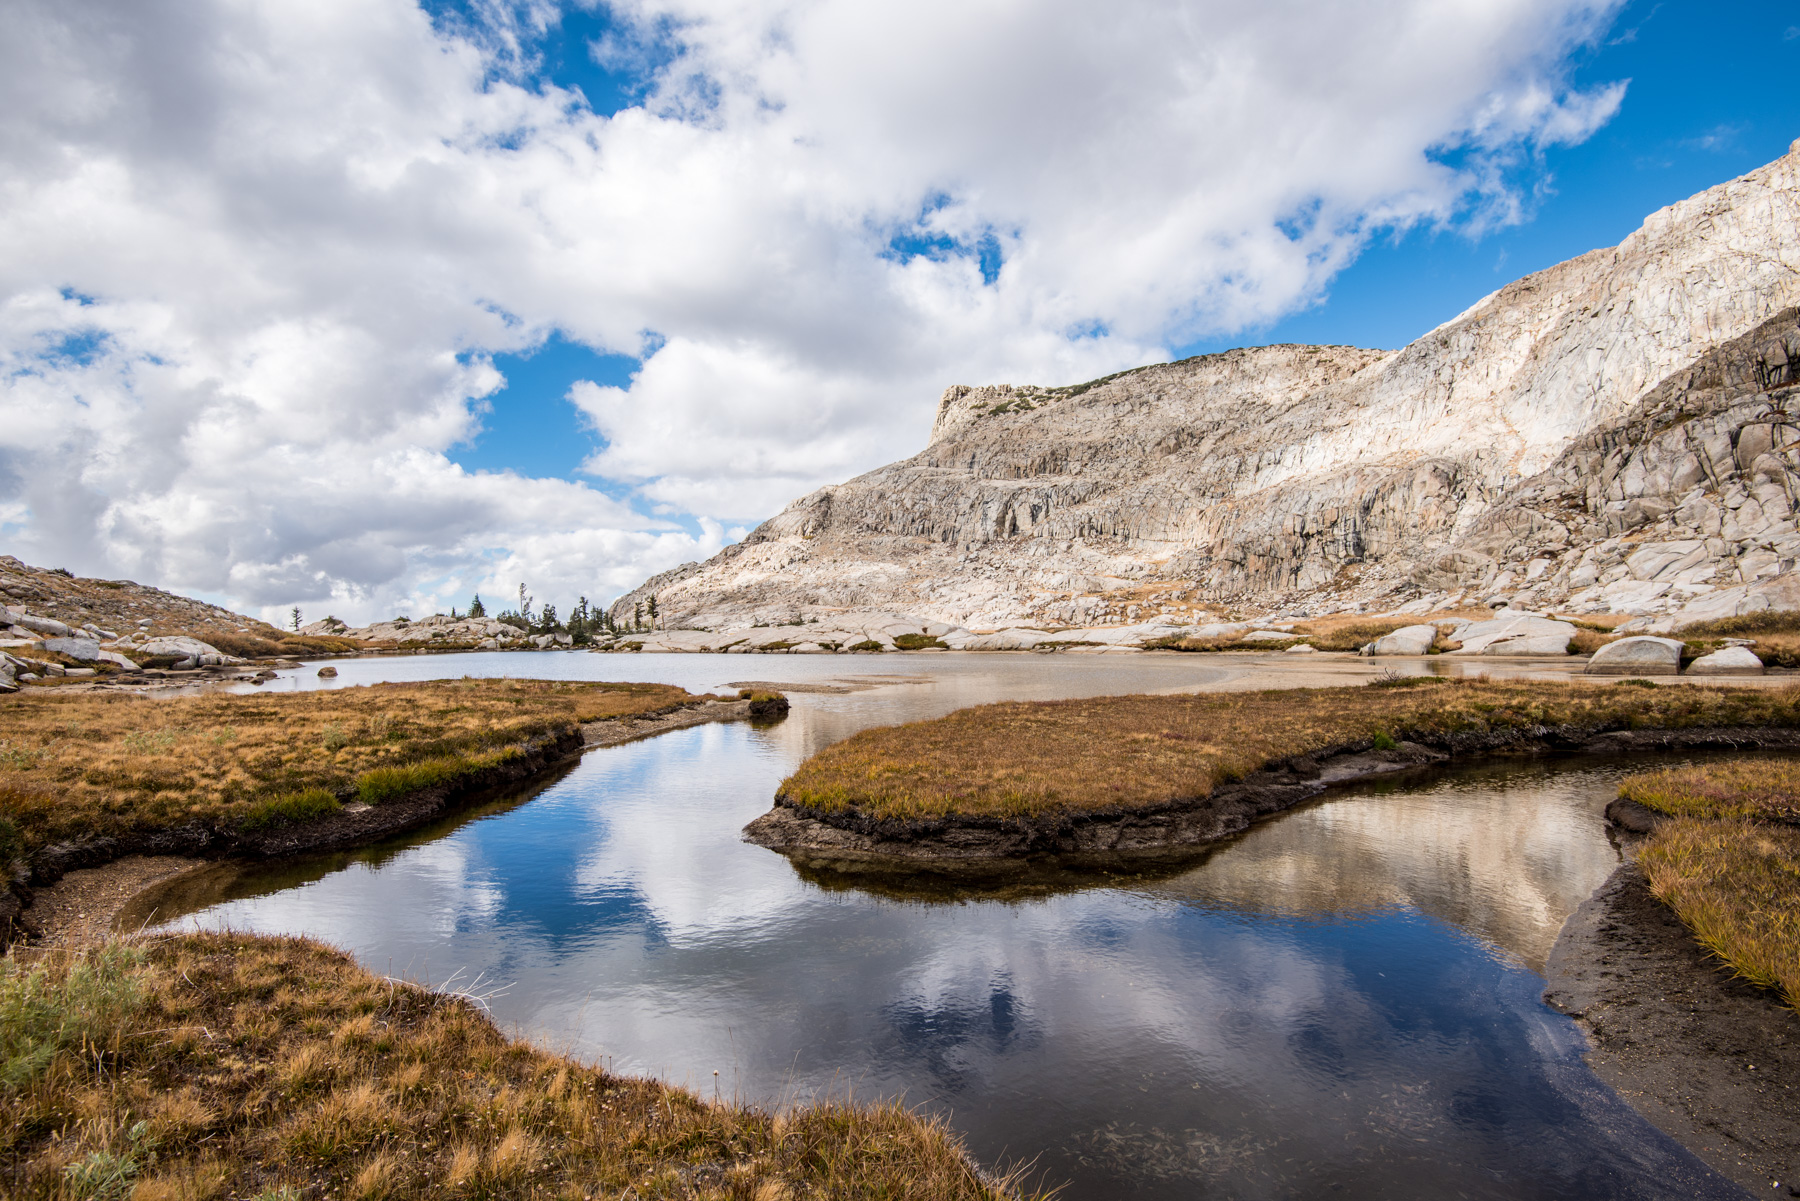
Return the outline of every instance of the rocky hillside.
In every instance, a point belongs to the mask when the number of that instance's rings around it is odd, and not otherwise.
[[[16,691],[19,685],[100,674],[112,681],[144,681],[139,669],[148,668],[161,678],[165,669],[198,671],[229,668],[250,659],[275,659],[356,651],[358,644],[341,638],[302,637],[226,609],[131,581],[76,577],[65,570],[34,568],[11,556],[0,556],[0,693]]]
[[[112,637],[141,632],[151,637],[184,636],[207,642],[241,636],[280,639],[282,632],[262,621],[229,610],[131,581],[76,577],[63,570],[31,567],[13,556],[0,556],[0,603],[63,623],[73,629],[92,627]]]
[[[654,593],[669,626],[728,628],[850,610],[879,610],[968,626],[1105,624],[1222,605],[1248,611],[1323,612],[1405,606],[1418,611],[1505,596],[1523,604],[1660,616],[1697,604],[1718,612],[1779,602],[1797,549],[1793,516],[1800,435],[1785,422],[1800,359],[1800,142],[1782,160],[1656,213],[1616,248],[1592,252],[1511,284],[1398,352],[1277,345],[1157,365],[1067,388],[953,386],[943,396],[928,446],[918,455],[800,499],[721,555],[653,578],[614,606],[617,618]]]

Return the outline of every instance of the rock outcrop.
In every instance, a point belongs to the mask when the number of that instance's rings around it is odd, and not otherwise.
[[[976,628],[1086,626],[1189,617],[1196,606],[1316,613],[1366,607],[1419,612],[1506,596],[1519,608],[1632,613],[1657,621],[1689,609],[1713,617],[1763,607],[1800,607],[1800,585],[1787,579],[1800,547],[1794,522],[1800,391],[1800,143],[1782,160],[1656,213],[1616,248],[1595,251],[1510,284],[1400,351],[1275,345],[1157,365],[1070,387],[953,387],[943,395],[928,446],[918,455],[800,499],[715,558],[655,577],[614,605],[617,620],[654,594],[666,625],[716,631],[860,610]]]
[[[115,641],[123,630],[153,635],[188,636],[203,639],[234,636],[280,637],[280,631],[262,621],[223,608],[132,581],[81,577],[60,569],[46,569],[29,566],[13,556],[0,557],[0,632],[9,628],[12,639],[71,637]]]
[[[573,644],[569,635],[533,635],[513,625],[485,617],[475,618],[435,615],[416,620],[400,617],[362,627],[351,627],[335,618],[326,618],[302,628],[299,633],[306,636],[336,637],[364,643],[437,649],[512,649]]]
[[[1597,650],[1589,660],[1585,669],[1589,674],[1635,675],[1675,674],[1679,669],[1683,644],[1676,640],[1650,636],[1630,636],[1608,643]]]

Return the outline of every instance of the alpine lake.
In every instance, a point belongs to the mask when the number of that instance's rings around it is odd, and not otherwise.
[[[458,653],[339,661],[336,680],[319,680],[315,664],[281,673],[268,690],[469,676],[661,681],[709,692],[751,680],[794,686],[791,715],[774,725],[710,724],[600,750],[524,790],[374,846],[292,861],[218,864],[147,897],[135,921],[313,936],[351,951],[368,969],[478,996],[502,1027],[615,1071],[650,1074],[714,1095],[779,1106],[818,1096],[896,1097],[946,1116],[984,1166],[1028,1166],[1030,1182],[1069,1198],[1693,1198],[1743,1195],[1647,1122],[1587,1070],[1576,1024],[1542,1004],[1544,962],[1565,918],[1622,862],[1600,815],[1622,776],[1647,765],[1586,758],[1500,759],[1331,790],[1176,867],[1148,874],[1037,876],[986,889],[893,878],[812,876],[739,837],[806,755],[866,727],[926,719],[987,701],[1271,687],[1368,679],[1368,668],[1345,660],[1301,664],[1281,656],[949,654],[858,656],[620,655]],[[1489,673],[1568,675],[1564,665],[1482,664]]]

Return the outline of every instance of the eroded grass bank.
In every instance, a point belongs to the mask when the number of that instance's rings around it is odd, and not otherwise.
[[[657,1082],[614,1076],[504,1037],[470,1002],[371,976],[341,954],[306,940],[199,934],[0,966],[0,1193],[18,1198],[132,1197],[138,1201],[256,1199],[546,1197],[729,1198],[747,1201],[828,1197],[998,1200],[1002,1193],[982,1182],[945,1126],[896,1106],[812,1105],[784,1115],[707,1099]]]
[[[823,815],[849,811],[874,821],[964,817],[1009,818],[1134,808],[1206,798],[1216,787],[1277,762],[1339,749],[1381,749],[1411,738],[1452,745],[1458,737],[1515,733],[1524,738],[1545,731],[1800,726],[1800,688],[1756,690],[1684,685],[1455,681],[1427,679],[1399,687],[1350,687],[1256,693],[1110,697],[1056,702],[1013,702],[970,708],[933,721],[863,731],[812,756],[779,789],[782,803]]]
[[[1800,1010],[1800,761],[1763,759],[1728,761],[1631,776],[1621,784],[1620,795],[1675,819],[1661,823],[1640,851],[1639,862],[1653,893],[1676,913],[1701,944],[1721,958],[1737,975],[1778,992],[1789,1006]]]
[[[572,730],[581,723],[664,711],[706,700],[669,685],[497,680],[465,680],[371,686],[279,695],[218,695],[156,700],[120,695],[79,694],[0,698],[0,863],[61,841],[124,836],[197,824],[220,829],[253,830],[317,819],[356,802],[376,805],[432,785],[454,782],[515,757],[530,741]]]

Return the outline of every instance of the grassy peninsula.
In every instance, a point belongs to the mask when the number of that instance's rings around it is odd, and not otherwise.
[[[1598,733],[1612,730],[1800,726],[1800,688],[1738,689],[1716,686],[1472,681],[1425,678],[1371,686],[1229,694],[1109,697],[1055,702],[1012,702],[971,708],[931,721],[864,731],[817,753],[783,783],[779,795],[783,804],[819,815],[848,814],[878,821],[959,818],[1019,818],[1145,807],[1208,797],[1215,788],[1278,762],[1338,750],[1384,749],[1412,739],[1441,744],[1503,733],[1529,737],[1549,729]]]
[[[1636,775],[1622,782],[1620,795],[1674,819],[1660,823],[1640,851],[1639,863],[1653,893],[1674,911],[1700,942],[1741,977],[1778,992],[1789,1007],[1800,1010],[1800,761],[1747,758]]]
[[[672,1197],[757,1201],[842,1196],[1000,1201],[1008,1193],[982,1178],[945,1124],[894,1104],[813,1103],[782,1114],[606,1072],[503,1036],[474,1000],[375,976],[341,953],[308,940],[222,933],[143,938],[68,951],[15,946],[0,964],[0,1195],[23,1198],[315,1201],[325,1198]],[[117,695],[43,695],[0,700],[0,859],[27,858],[53,844],[203,825],[236,832],[304,822],[468,779],[593,721],[657,715],[715,700],[666,685],[467,680],[276,695],[216,695],[160,701]]]
[[[472,1002],[370,975],[342,954],[305,940],[203,933],[0,964],[0,1193],[17,1198],[133,1198],[137,1201],[210,1201],[230,1197],[285,1201],[343,1198],[693,1198],[765,1201],[819,1197],[998,1200],[1005,1194],[981,1181],[944,1125],[894,1105],[815,1104],[781,1115],[695,1095],[652,1080],[619,1077],[504,1037]]]
[[[140,834],[198,823],[219,830],[250,831],[326,817],[353,803],[378,805],[426,787],[455,782],[518,756],[532,740],[574,731],[581,723],[657,713],[709,700],[669,685],[466,679],[259,695],[223,695],[157,699],[108,694],[39,694],[0,698],[0,861],[64,841]]]

